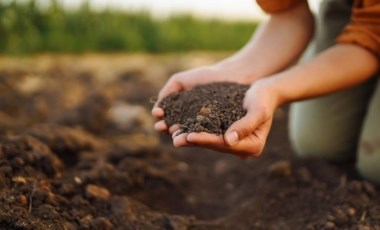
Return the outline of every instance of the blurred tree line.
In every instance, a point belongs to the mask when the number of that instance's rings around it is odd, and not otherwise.
[[[200,19],[187,15],[179,15],[160,20],[152,18],[147,12],[134,13],[105,9],[100,11],[92,9],[87,1],[78,10],[69,10],[65,8],[56,0],[51,0],[49,5],[42,7],[36,0],[10,1],[0,0],[0,53],[11,54],[28,54],[42,52],[71,53],[89,52],[113,52],[117,51],[138,52],[171,52],[195,50],[202,50],[225,51],[238,49],[249,39],[257,24],[249,22],[232,22],[210,19]]]

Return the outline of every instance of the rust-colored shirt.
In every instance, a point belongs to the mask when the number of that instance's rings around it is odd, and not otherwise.
[[[337,39],[337,43],[343,43],[356,44],[365,48],[372,52],[379,57],[380,55],[380,0],[355,0],[353,6],[352,12],[351,21],[345,28]],[[300,2],[304,2],[307,0],[257,0],[257,2],[265,12],[270,13],[275,13],[283,11],[288,9],[300,3]]]

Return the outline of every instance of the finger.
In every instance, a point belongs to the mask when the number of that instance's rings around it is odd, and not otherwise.
[[[229,154],[235,155],[241,159],[248,159],[246,158],[257,156],[261,154],[262,148],[259,142],[256,137],[252,134],[242,140],[236,145],[231,147],[226,145],[222,136],[219,136],[204,132],[199,133],[191,133],[187,135],[187,141],[195,145],[206,148]]]
[[[239,143],[239,141],[243,139],[254,132],[256,128],[260,125],[265,121],[260,113],[252,112],[248,112],[244,117],[239,120],[235,122],[229,127],[224,136],[224,140],[227,145],[229,146],[233,146]]]
[[[179,147],[191,146],[195,145],[187,141],[187,139],[188,133],[183,133],[173,138],[173,143],[174,147]]]
[[[180,82],[175,79],[175,77],[172,77],[167,83],[161,90],[159,93],[157,102],[155,103],[154,107],[158,107],[158,106],[162,99],[169,95],[173,93],[178,92],[183,90],[183,86]]]
[[[152,115],[157,119],[162,119],[164,116],[164,110],[162,108],[158,107],[154,107],[152,110]]]
[[[187,141],[194,144],[201,145],[207,145],[224,146],[225,144],[222,135],[217,136],[217,135],[204,132],[199,132],[201,133],[190,133],[187,137]]]
[[[168,128],[168,127],[165,121],[163,120],[161,120],[159,121],[154,124],[154,129],[159,132],[167,132]]]
[[[169,133],[172,134],[179,130],[180,130],[180,125],[179,124],[175,124],[169,127]]]
[[[243,152],[249,143],[244,142],[240,145],[232,147],[227,146],[224,142],[223,137],[203,132],[199,133],[190,133],[187,137],[187,141],[194,144],[199,146],[202,147],[214,150],[224,153],[234,155],[242,159],[246,159],[251,153]]]
[[[172,133],[172,139],[173,139],[177,136],[181,134],[181,130],[178,130]]]
[[[265,143],[261,143],[259,138],[252,134],[249,135],[241,140],[237,145],[231,146],[226,145],[224,140],[222,136],[218,136],[207,133],[190,133],[187,138],[187,141],[195,144],[204,146],[204,147],[216,150],[221,152],[228,153],[238,156],[240,158],[245,159],[251,156],[257,156],[261,154],[263,144]]]

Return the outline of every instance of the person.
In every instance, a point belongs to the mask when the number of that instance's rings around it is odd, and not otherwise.
[[[380,41],[380,0],[326,0],[322,2],[316,23],[306,0],[256,0],[262,9],[270,14],[270,19],[259,27],[249,42],[237,53],[213,65],[198,68],[175,74],[168,81],[159,93],[158,101],[172,93],[210,82],[229,81],[251,85],[245,96],[243,106],[247,111],[246,116],[232,124],[223,136],[219,136],[207,133],[185,133],[177,135],[179,125],[168,127],[163,120],[164,111],[155,104],[152,113],[157,119],[155,130],[173,133],[173,143],[175,147],[198,146],[234,154],[239,157],[244,158],[259,156],[262,152],[270,129],[276,108],[286,103],[295,102],[290,109],[290,140],[297,154],[304,157],[318,157],[336,161],[346,159],[357,153],[357,168],[360,174],[370,180],[380,183],[380,85],[377,74],[379,67]],[[296,63],[313,38],[312,56],[303,62]]]

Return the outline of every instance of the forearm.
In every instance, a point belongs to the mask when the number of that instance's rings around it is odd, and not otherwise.
[[[221,63],[223,65],[229,65],[235,68],[246,70],[246,75],[253,80],[279,72],[292,64],[297,60],[307,46],[312,36],[314,28],[314,19],[308,7],[307,3],[303,3],[287,11],[272,15],[269,21],[260,26],[257,31],[247,45],[234,55]]]
[[[357,85],[367,80],[377,72],[379,67],[379,62],[375,55],[361,47],[354,45],[336,45],[320,54],[310,61],[293,67],[283,72],[274,75],[261,81],[258,85],[262,85],[268,90],[272,92],[275,96],[277,105],[280,105],[289,102],[301,100],[328,94]]]

